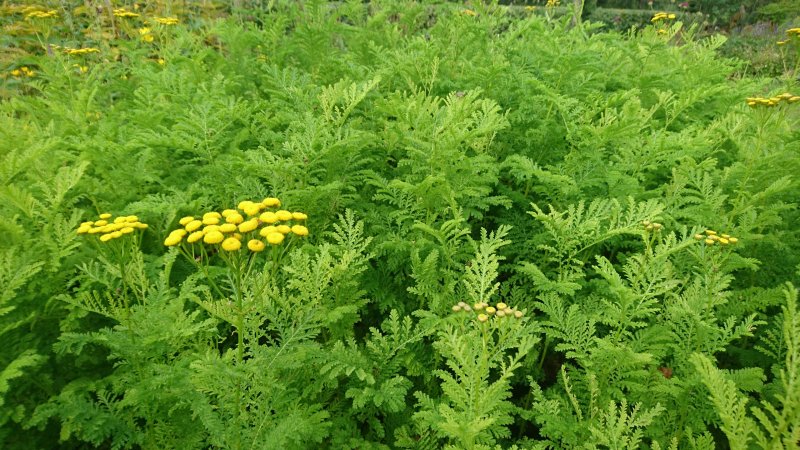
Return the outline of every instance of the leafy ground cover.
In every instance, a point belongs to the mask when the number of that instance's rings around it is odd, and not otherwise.
[[[719,56],[724,37],[700,38],[667,13],[639,32],[622,34],[548,10],[512,14],[502,6],[471,7],[390,1],[358,2],[286,1],[229,14],[210,3],[27,6],[4,3],[0,132],[0,312],[3,347],[0,351],[0,440],[5,448],[410,448],[761,449],[796,448],[800,439],[800,324],[797,295],[800,255],[797,202],[800,195],[800,90],[791,67],[780,80],[743,77],[743,62]],[[800,49],[800,30],[789,29],[783,49]]]

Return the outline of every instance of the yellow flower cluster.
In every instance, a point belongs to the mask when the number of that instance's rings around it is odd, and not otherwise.
[[[548,8],[551,8],[560,6],[560,0],[548,0],[545,6]]]
[[[776,106],[783,102],[788,103],[795,103],[800,101],[800,96],[789,93],[784,93],[779,95],[768,98],[756,97],[751,97],[746,99],[746,101],[748,106],[754,108],[759,106],[772,107]]]
[[[139,28],[138,30],[140,37],[140,39],[144,42],[151,43],[154,41],[154,37],[151,32],[150,28],[145,27],[143,28]]]
[[[15,69],[10,72],[11,75],[15,77],[23,77],[21,76],[30,77],[34,77],[36,73],[36,72],[30,69],[26,66],[24,66],[17,69]]]
[[[711,246],[717,244],[725,246],[731,244],[735,245],[739,242],[738,238],[731,236],[727,234],[719,234],[713,230],[705,230],[704,234],[695,234],[694,238],[699,241],[703,241],[706,245]]]
[[[164,25],[175,25],[179,23],[179,22],[178,18],[166,17],[155,17],[154,20],[157,23]]]
[[[57,10],[53,10],[45,11],[37,10],[26,13],[26,19],[39,19],[52,18],[57,16]]]
[[[642,220],[642,225],[645,229],[647,231],[660,231],[663,229],[663,225],[659,223],[655,222],[652,222],[648,220],[644,220],[643,222]]]
[[[135,18],[141,16],[137,13],[136,13],[128,11],[124,8],[118,8],[113,10],[113,14],[115,17],[124,18]]]
[[[99,219],[95,221],[82,222],[77,231],[78,234],[100,234],[99,238],[101,242],[107,242],[113,239],[119,238],[124,235],[133,233],[137,229],[147,229],[148,225],[139,221],[138,217],[134,215],[128,216],[118,216],[112,220],[112,214],[108,213],[99,214]]]
[[[794,39],[800,40],[800,28],[791,28],[786,31],[786,33],[788,37],[786,40],[780,41],[777,42],[778,45],[784,45],[790,42]]]
[[[306,213],[277,209],[282,205],[278,198],[266,198],[259,202],[243,201],[238,204],[236,209],[226,209],[221,212],[207,212],[200,217],[188,216],[181,218],[179,222],[182,227],[171,232],[164,242],[165,246],[176,246],[184,241],[189,244],[201,242],[212,245],[220,245],[224,251],[238,251],[242,246],[242,241],[249,237],[247,248],[253,252],[262,252],[267,245],[260,238],[273,245],[278,245],[285,241],[286,235],[291,234],[302,237],[309,234],[308,228],[303,224],[307,218]]]
[[[82,55],[92,53],[99,53],[100,51],[99,49],[91,47],[86,47],[88,48],[81,48],[77,49],[67,48],[64,49],[64,52],[69,55]]]
[[[497,303],[494,307],[486,303],[476,303],[471,306],[462,301],[452,307],[452,312],[473,312],[477,313],[476,319],[480,322],[486,322],[491,315],[498,318],[509,317],[514,317],[518,319],[524,316],[523,312],[510,307],[504,303]]]
[[[655,23],[661,21],[670,20],[674,20],[676,19],[676,15],[671,13],[661,12],[657,12],[651,19],[651,23]]]

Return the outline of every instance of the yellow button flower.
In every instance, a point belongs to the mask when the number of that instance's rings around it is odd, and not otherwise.
[[[279,220],[282,221],[286,221],[291,220],[293,216],[292,213],[286,210],[280,210],[275,213]]]
[[[495,313],[496,311],[497,310],[493,307],[491,306],[487,306],[485,310],[487,314],[491,315]]]
[[[496,305],[496,309],[499,311],[504,310],[508,308],[507,304],[501,302]]]
[[[205,226],[202,231],[206,234],[215,231],[221,231],[221,226],[217,225],[207,225],[209,226]]]
[[[202,221],[198,220],[193,220],[187,224],[186,223],[185,228],[188,232],[192,232],[197,230],[198,229],[203,225]]]
[[[122,236],[122,232],[120,231],[115,231],[111,233],[111,234],[113,238],[118,238]]]
[[[258,204],[255,203],[248,205],[242,210],[249,216],[256,216],[260,213],[261,209],[261,205],[260,203]]]
[[[109,213],[103,213],[99,215],[100,220],[101,219],[108,219],[112,217],[113,216]]]
[[[266,207],[279,207],[281,204],[280,200],[276,198],[273,198],[269,197],[271,198],[266,198],[262,201],[262,205]]]
[[[299,225],[295,225],[291,227],[291,232],[299,236],[307,236],[309,232],[307,228],[305,226]]]
[[[205,232],[201,231],[196,231],[192,233],[187,237],[187,242],[190,243],[194,243],[198,241],[203,238]]]
[[[110,233],[106,234],[101,235],[99,239],[103,242],[106,242],[112,239],[113,239],[113,235]]]
[[[83,234],[88,233],[91,229],[92,228],[91,225],[81,225],[77,230],[77,234]]]
[[[179,224],[182,226],[184,226],[193,221],[195,217],[191,216],[185,216],[179,220]]]
[[[92,221],[86,221],[79,224],[82,226],[91,226],[95,223]]]
[[[263,237],[266,237],[268,234],[273,233],[277,233],[277,228],[274,226],[268,226],[261,229],[259,234]]]
[[[235,224],[239,224],[243,222],[244,220],[243,216],[237,212],[226,217],[226,222],[228,223]]]
[[[236,210],[232,209],[226,209],[222,211],[221,216],[225,218],[226,218],[232,214],[234,214],[238,213]]]
[[[125,220],[123,221],[130,223],[136,222],[139,220],[138,216],[134,215],[131,215],[124,218]]]
[[[481,322],[485,322],[488,320],[488,316],[485,314],[478,314],[477,319],[477,320]]]
[[[216,217],[212,216],[204,216],[202,222],[205,225],[215,225],[219,223],[220,219]]]
[[[150,226],[148,224],[144,223],[135,223],[130,225],[133,226],[139,229],[146,229]]]
[[[248,249],[254,252],[260,252],[264,250],[266,245],[263,241],[255,239],[249,241],[247,245]]]
[[[293,212],[292,215],[293,219],[298,220],[305,220],[307,219],[307,215],[305,213],[299,212]]]
[[[249,206],[253,204],[253,202],[248,200],[244,200],[246,201],[241,201],[237,206],[238,209],[240,210],[244,210]]]
[[[182,239],[182,236],[174,234],[170,234],[164,241],[164,245],[170,247],[170,246],[174,246],[180,243]]]
[[[123,227],[120,231],[122,232],[120,233],[127,234],[132,233],[134,230],[134,228],[130,227]]]
[[[272,232],[274,233],[269,233],[266,237],[267,241],[271,244],[276,245],[280,244],[285,239],[284,235],[278,232]]]
[[[225,223],[225,224],[219,226],[219,231],[223,232],[224,233],[228,233],[233,232],[237,230],[237,226],[233,224],[229,223]]]
[[[96,234],[102,232],[103,232],[103,227],[93,227],[87,232],[90,234]]]
[[[187,231],[183,229],[176,229],[171,232],[170,235],[175,235],[182,238],[183,237],[187,234]]]
[[[217,244],[221,243],[225,239],[222,233],[218,231],[214,231],[204,234],[203,241],[208,244]]]
[[[287,234],[291,232],[291,228],[289,226],[285,225],[280,225],[276,227],[276,231],[282,234]]]
[[[277,216],[274,212],[268,211],[263,213],[259,216],[260,220],[265,223],[272,224],[278,221],[278,217]]]
[[[239,231],[243,233],[251,232],[257,228],[259,224],[257,219],[251,219],[240,224],[239,227]]]
[[[108,221],[106,220],[97,220],[94,225],[98,227],[100,227],[104,226],[108,224]]]
[[[238,239],[231,237],[226,239],[222,242],[222,248],[227,251],[236,251],[240,249],[241,247],[241,243]]]

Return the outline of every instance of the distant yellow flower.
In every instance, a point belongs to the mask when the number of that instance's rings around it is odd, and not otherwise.
[[[259,224],[257,219],[252,219],[239,224],[239,231],[243,233],[246,233],[255,230],[258,226]]]
[[[518,311],[518,310],[514,312],[514,316],[519,319],[519,318],[523,317],[524,313],[522,311]]]
[[[151,43],[154,41],[154,37],[151,33],[151,30],[148,28],[141,28],[139,29],[138,30],[139,34],[142,41],[147,43]]]
[[[472,10],[468,9],[465,9],[461,11],[463,14],[474,17],[477,16],[477,13]]]
[[[705,242],[708,245],[713,245],[715,241],[714,240],[709,238],[710,239],[705,239],[704,243]]]
[[[100,50],[96,48],[88,47],[89,48],[71,49],[65,49],[65,53],[69,55],[82,55],[90,53],[99,53]]]
[[[240,249],[241,247],[241,243],[238,239],[231,237],[226,239],[222,242],[222,248],[227,251],[236,251]]]
[[[272,224],[278,221],[278,217],[277,216],[274,212],[268,211],[263,213],[259,216],[260,220],[265,223]]]
[[[202,221],[196,219],[191,221],[185,225],[185,229],[190,232],[192,232],[198,229],[203,225]]]
[[[276,215],[280,221],[287,221],[292,219],[293,217],[292,213],[286,210],[279,210],[275,213]]]
[[[185,216],[179,220],[179,224],[182,226],[184,226],[193,221],[194,220],[195,220],[193,216]]]
[[[175,25],[179,23],[179,22],[178,18],[164,17],[155,17],[154,20],[156,22],[163,25]]]
[[[267,234],[266,238],[269,243],[275,245],[280,244],[285,239],[284,235],[278,232],[275,232]]]
[[[304,226],[300,225],[295,225],[291,227],[291,232],[296,235],[301,236],[307,236],[309,233],[308,229]]]
[[[263,241],[255,239],[253,239],[249,241],[247,245],[249,250],[253,251],[254,252],[260,252],[264,250],[266,245]]]
[[[112,216],[112,214],[108,213],[103,213],[99,215],[99,218],[102,219],[106,220],[111,218]]]
[[[182,236],[175,234],[171,234],[164,240],[164,245],[169,247],[172,246],[178,245],[181,241],[182,240]]]
[[[52,18],[57,16],[57,10],[51,10],[46,12],[42,11],[35,11],[29,12],[26,16],[27,19],[39,19]]]
[[[735,244],[738,243],[738,238],[734,237],[730,237],[728,240],[731,244]]]
[[[218,244],[224,240],[226,240],[224,236],[221,232],[217,231],[213,231],[204,235],[203,241],[208,244]]]
[[[194,243],[198,241],[203,238],[204,234],[204,232],[200,231],[196,231],[192,233],[187,237],[187,242],[190,243]]]
[[[124,8],[118,8],[113,10],[113,13],[115,17],[126,18],[134,18],[139,17],[139,14],[128,11]]]

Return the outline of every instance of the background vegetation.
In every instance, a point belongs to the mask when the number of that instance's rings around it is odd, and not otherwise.
[[[131,3],[56,2],[35,7],[3,2],[0,95],[0,336],[0,441],[4,448],[674,448],[797,448],[800,437],[800,322],[797,299],[800,252],[797,200],[800,196],[800,91],[796,79],[800,37],[781,29],[783,71],[770,77],[756,76],[747,61],[721,56],[726,37],[702,34],[677,17],[623,32],[558,9],[384,1],[369,2],[277,1],[230,11],[209,2]],[[187,240],[188,215],[214,225],[204,214],[235,209],[263,230],[271,219],[261,215],[275,197],[286,210],[306,213],[307,237],[296,230],[261,252]],[[103,228],[103,212],[142,226],[104,243],[81,227]]]

